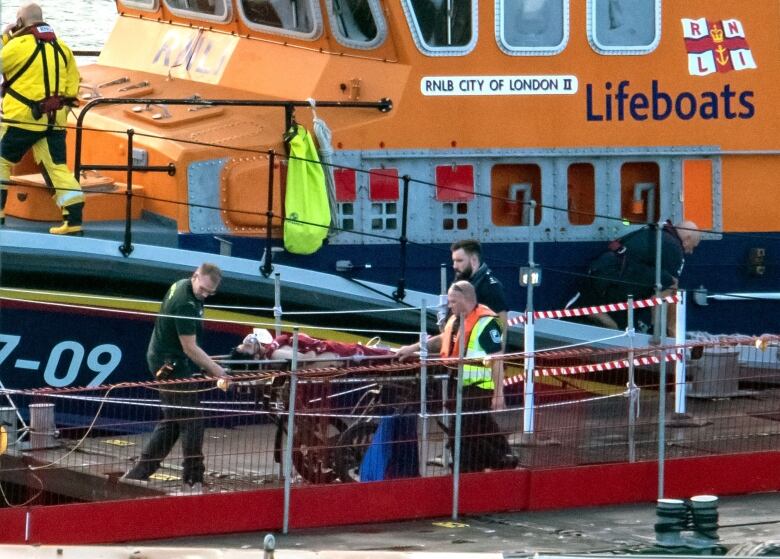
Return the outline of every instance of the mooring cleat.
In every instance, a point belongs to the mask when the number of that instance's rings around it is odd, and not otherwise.
[[[49,229],[50,234],[58,235],[79,236],[83,236],[83,229],[82,225],[69,225],[68,222],[63,222],[63,224],[59,226],[54,226]]]

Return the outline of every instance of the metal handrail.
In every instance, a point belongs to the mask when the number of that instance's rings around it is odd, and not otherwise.
[[[135,131],[130,127],[126,132],[128,139],[128,154],[127,165],[82,165],[82,152],[84,121],[87,113],[98,105],[159,105],[164,107],[168,105],[265,107],[284,108],[284,132],[288,131],[294,124],[294,108],[299,107],[309,107],[313,105],[325,108],[372,108],[384,112],[392,111],[392,101],[388,98],[384,98],[377,102],[341,101],[251,100],[223,99],[206,99],[198,97],[153,99],[149,98],[101,98],[94,98],[84,106],[77,117],[74,174],[77,182],[83,170],[104,170],[127,171],[127,204],[124,242],[119,249],[121,254],[126,257],[132,252],[132,176],[134,171],[153,172],[165,172],[172,176],[177,172],[173,163],[164,166],[134,165],[132,157],[132,139]],[[273,163],[274,153],[272,149],[269,153],[270,160],[268,184],[268,228],[265,252],[261,272],[267,278],[272,271],[272,247],[271,224],[273,216]]]

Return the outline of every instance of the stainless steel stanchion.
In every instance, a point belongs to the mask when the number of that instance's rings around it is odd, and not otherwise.
[[[468,342],[464,340],[465,332],[465,316],[461,314],[459,318],[459,328],[458,339],[460,340],[459,347],[458,374],[457,379],[454,436],[453,469],[453,492],[452,519],[457,521],[459,514],[459,479],[460,473],[461,451],[462,420],[463,402],[463,387],[464,365],[463,360],[465,353],[465,347]]]
[[[292,454],[294,434],[294,420],[296,396],[297,384],[297,372],[298,336],[299,330],[296,326],[293,330],[293,355],[291,361],[290,391],[288,409],[287,434],[284,456],[284,501],[283,524],[283,533],[287,535],[289,526],[290,499],[292,470]]]
[[[664,499],[665,448],[666,404],[666,352],[665,350],[660,354],[659,373],[658,434],[658,499]],[[667,313],[666,303],[661,303],[660,319],[663,324],[665,324]]]
[[[420,352],[420,418],[422,422],[421,442],[420,446],[421,454],[421,468],[422,474],[425,478],[427,471],[427,462],[429,450],[429,444],[427,402],[427,369],[428,347],[427,324],[427,304],[423,298],[420,313],[420,334],[419,338]]]
[[[633,297],[629,297],[627,301],[628,305],[627,314],[627,324],[626,333],[628,337],[629,348],[627,356],[628,358],[628,380],[627,384],[628,400],[628,448],[629,462],[636,462],[636,450],[635,433],[636,419],[638,415],[638,388],[635,383],[634,348],[635,335],[634,320]]]

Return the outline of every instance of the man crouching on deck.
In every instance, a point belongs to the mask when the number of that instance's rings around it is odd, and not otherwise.
[[[502,433],[489,411],[504,409],[503,370],[499,361],[493,360],[489,366],[482,363],[474,362],[464,365],[462,434],[461,445],[461,471],[468,472],[516,467],[517,459],[512,455],[506,436]],[[461,341],[459,337],[459,322],[461,314],[465,319],[466,359],[481,358],[501,352],[502,335],[497,315],[486,306],[478,304],[474,288],[467,280],[454,282],[448,292],[448,305],[452,312],[441,334],[429,339],[429,348],[432,352],[439,351],[442,358],[458,357]],[[420,349],[419,342],[399,349],[397,354],[402,362]],[[450,428],[451,444],[454,428]]]

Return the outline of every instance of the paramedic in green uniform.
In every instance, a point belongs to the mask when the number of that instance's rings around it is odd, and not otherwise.
[[[202,330],[203,300],[215,294],[221,280],[221,271],[216,265],[205,263],[200,265],[190,278],[179,280],[170,287],[162,303],[147,351],[147,362],[150,372],[159,380],[188,378],[200,370],[209,376],[219,380],[219,387],[226,389],[228,373],[199,347]],[[137,463],[124,477],[125,479],[146,480],[159,468],[161,462],[169,453],[180,436],[182,440],[183,464],[183,483],[196,491],[202,488],[204,472],[204,459],[202,451],[204,428],[199,394],[205,390],[204,383],[180,383],[161,386],[159,390],[163,419],[155,428]]]

